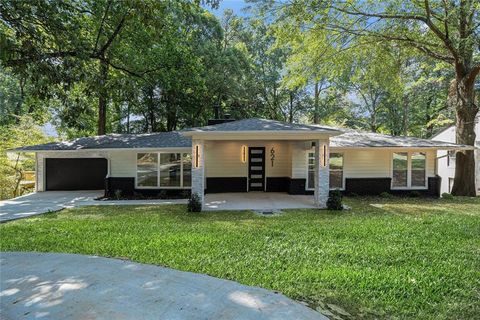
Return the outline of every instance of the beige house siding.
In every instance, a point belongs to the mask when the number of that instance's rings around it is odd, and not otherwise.
[[[350,178],[374,178],[391,177],[392,173],[392,158],[394,152],[414,152],[419,150],[407,149],[398,150],[386,149],[381,149],[377,150],[373,149],[354,149],[344,150],[332,148],[331,152],[339,152],[344,154],[344,176]],[[427,176],[431,177],[435,176],[435,150],[424,151],[420,150],[420,152],[426,152],[427,172]]]
[[[266,159],[265,168],[266,177],[290,177],[292,169],[290,142],[286,141],[206,141],[205,150],[205,155],[206,159],[205,163],[206,177],[247,177],[248,173],[248,157],[245,163],[242,162],[242,146],[253,147],[265,147],[265,155]],[[273,147],[275,154],[275,159],[272,167],[271,159],[271,151]]]
[[[130,150],[128,151],[113,151],[109,152],[110,162],[110,176],[115,177],[136,177],[136,158],[137,152]]]

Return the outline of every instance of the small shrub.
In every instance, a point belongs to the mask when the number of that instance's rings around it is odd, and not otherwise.
[[[441,197],[444,199],[446,199],[450,200],[454,198],[454,196],[452,194],[448,193],[444,192],[446,193],[442,193]]]
[[[192,194],[189,200],[187,208],[188,210],[188,212],[201,212],[202,210],[202,205],[199,194],[194,193],[196,194]]]
[[[359,197],[359,194],[354,192],[353,192],[348,195],[351,197]]]
[[[389,199],[393,198],[393,195],[387,192],[383,192],[378,195],[382,198]]]
[[[121,189],[115,189],[114,194],[116,200],[120,200],[122,197],[122,193],[123,193]]]
[[[421,193],[418,191],[411,191],[409,194],[409,196],[413,198],[417,198],[421,197]]]
[[[327,208],[330,210],[343,210],[342,199],[342,194],[340,190],[334,190],[330,192],[329,197],[327,201]]]
[[[167,191],[165,190],[161,190],[157,195],[158,198],[162,199],[166,199],[168,198]]]

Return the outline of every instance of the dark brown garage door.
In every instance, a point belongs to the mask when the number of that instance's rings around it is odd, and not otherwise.
[[[45,158],[46,176],[46,190],[97,190],[104,189],[105,178],[107,174],[107,160],[103,158]]]

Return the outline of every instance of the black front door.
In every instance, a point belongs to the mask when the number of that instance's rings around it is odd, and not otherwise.
[[[249,191],[265,191],[265,147],[249,147],[249,168],[248,177]]]

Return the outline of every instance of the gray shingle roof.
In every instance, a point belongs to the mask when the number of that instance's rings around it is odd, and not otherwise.
[[[157,148],[164,148],[191,147],[191,139],[183,136],[177,131],[172,132],[163,132],[147,134],[110,134],[108,135],[80,138],[68,141],[60,142],[56,142],[39,145],[29,146],[18,148],[10,151],[53,151],[76,150],[103,149]]]
[[[215,125],[189,129],[183,131],[163,132],[147,134],[113,134],[102,136],[87,137],[63,142],[57,142],[40,145],[21,147],[10,151],[56,151],[106,149],[164,148],[191,148],[191,138],[181,135],[189,130],[204,130],[201,132],[218,131],[265,131],[302,130],[306,132],[319,131],[328,131],[334,133],[341,131],[345,133],[330,138],[331,146],[336,148],[393,147],[444,148],[470,148],[472,147],[445,142],[409,137],[402,137],[379,134],[324,126],[292,124],[269,120],[259,119],[248,119]]]
[[[430,140],[413,137],[396,136],[367,132],[359,131],[348,129],[343,129],[345,132],[341,135],[330,138],[331,147],[353,148],[372,147],[406,147],[433,148],[437,147],[442,148],[469,148],[469,146],[460,145],[452,143]]]
[[[330,132],[333,134],[343,132],[339,129],[330,127],[315,125],[310,125],[290,123],[272,120],[256,118],[249,118],[251,119],[246,119],[223,123],[215,125],[191,128],[183,130],[183,132],[226,132],[230,131],[234,132],[251,131],[300,131],[309,132],[322,131]]]

